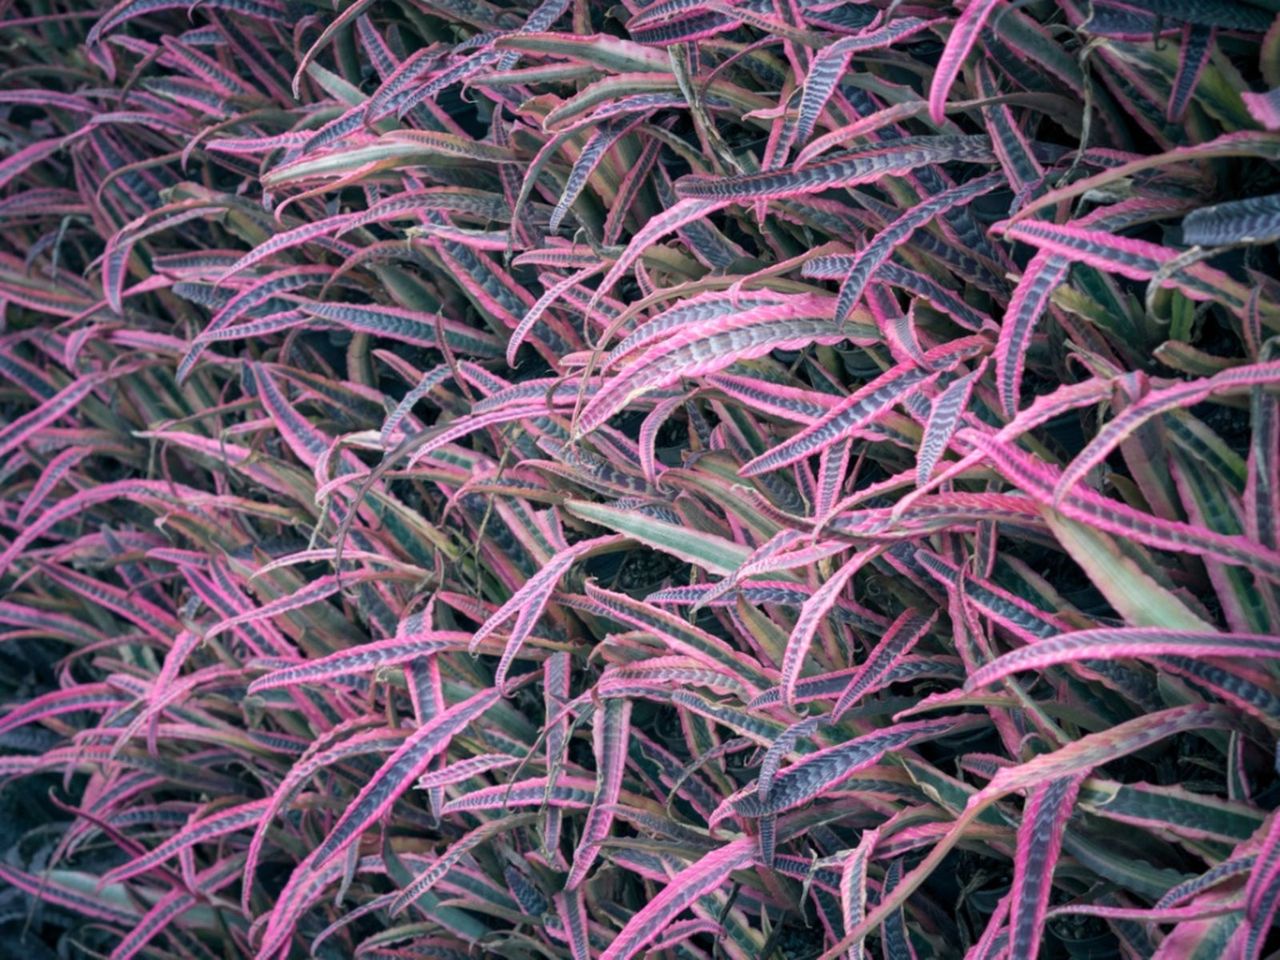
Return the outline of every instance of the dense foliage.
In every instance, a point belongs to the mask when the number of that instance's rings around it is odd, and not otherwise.
[[[0,951],[4,956],[678,958],[1261,958],[1280,946],[1280,478],[1280,0],[622,0],[201,0],[32,0],[0,3],[0,821]]]

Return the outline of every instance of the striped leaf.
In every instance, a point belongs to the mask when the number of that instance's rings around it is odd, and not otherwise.
[[[1184,217],[1182,229],[1184,243],[1204,246],[1225,245],[1239,243],[1265,244],[1280,238],[1280,193],[1227,202],[1199,208]]]
[[[1105,459],[1115,448],[1150,418],[1171,410],[1187,408],[1214,395],[1248,391],[1252,387],[1275,383],[1280,377],[1280,361],[1231,368],[1210,378],[1176,385],[1167,389],[1154,391],[1127,407],[1104,427],[1064,471],[1054,490],[1055,503],[1059,501],[1091,470]]]
[[[467,649],[472,639],[472,634],[452,631],[428,631],[421,634],[365,644],[292,666],[279,668],[253,681],[248,688],[250,695],[301,684],[331,682],[346,677],[408,663],[418,657],[449,650]]]
[[[775,350],[797,348],[813,343],[834,344],[845,338],[844,330],[829,318],[829,306],[817,301],[801,313],[793,305],[720,318],[683,328],[678,334],[650,348],[616,374],[584,408],[576,423],[577,435],[585,435],[600,426],[638,397],[673,384],[683,378],[718,372],[740,360],[761,357]]]
[[[954,161],[986,163],[995,161],[986,136],[951,137],[938,136],[900,139],[875,151],[855,151],[834,156],[812,164],[798,171],[768,172],[725,178],[714,178],[692,175],[681,178],[675,184],[677,192],[687,202],[724,205],[756,200],[785,199],[835,188],[876,182],[888,176],[905,174],[923,166]]]
[[[795,142],[803,144],[809,140],[816,124],[838,82],[845,73],[852,58],[858,54],[891,46],[933,25],[934,21],[924,21],[914,17],[896,17],[883,26],[862,31],[852,36],[840,38],[822,49],[813,57],[806,77],[794,134]]]
[[[383,337],[421,347],[439,348],[441,333],[445,342],[451,349],[474,356],[495,358],[502,355],[502,348],[496,338],[473,327],[444,317],[405,308],[382,305],[335,302],[300,301],[297,308],[305,314],[327,320],[347,329]]]
[[[948,344],[931,352],[927,366],[917,366],[912,362],[899,364],[844,399],[823,417],[789,440],[744,465],[740,473],[744,476],[752,476],[782,467],[815,453],[836,440],[849,435],[891,407],[934,380],[948,367],[980,352],[986,348],[986,340],[970,338]]]
[[[845,322],[861,298],[867,284],[875,275],[878,269],[892,254],[895,248],[908,240],[914,232],[935,218],[1003,185],[1004,179],[1002,174],[993,173],[986,176],[972,179],[929,198],[904,213],[878,233],[857,255],[842,285],[837,301],[835,315],[837,322]]]
[[[1104,532],[1128,538],[1150,546],[1177,552],[1189,552],[1252,568],[1272,580],[1280,580],[1280,556],[1238,535],[1221,535],[1185,523],[1164,520],[1089,491],[1078,489],[1066,495],[1054,508],[1065,517]],[[986,454],[1003,474],[1037,501],[1047,506],[1053,503],[1053,491],[1059,476],[1040,461],[1034,461],[1007,445],[1000,444],[972,431],[965,436]]]
[[[901,660],[932,628],[937,619],[937,612],[927,618],[909,609],[896,619],[874,650],[851,677],[832,710],[832,719],[837,720],[863,696],[881,682]]]
[[[946,450],[966,410],[976,382],[985,372],[985,362],[974,370],[957,378],[946,387],[932,404],[917,458],[916,481],[918,486],[923,487],[927,484],[937,464]]]
[[[868,562],[875,558],[885,548],[875,547],[859,553],[839,567],[805,602],[787,642],[783,658],[781,690],[784,703],[790,708],[794,707],[797,683],[813,640],[820,626],[853,576]]]
[[[624,539],[615,535],[583,541],[558,552],[477,630],[469,642],[469,649],[474,652],[485,639],[501,624],[515,615],[516,619],[495,672],[494,682],[501,688],[511,664],[524,641],[528,638],[543,612],[560,578],[577,560],[593,551],[612,546]]]
[[[268,804],[268,800],[258,800],[238,805],[221,813],[193,822],[144,855],[103,875],[99,886],[108,886],[138,875],[154,868],[192,845],[214,839],[256,823],[262,815]]]
[[[954,23],[931,82],[928,101],[930,116],[935,123],[943,122],[948,95],[965,62],[986,23],[999,4],[999,0],[971,0]]]
[[[808,755],[798,762],[786,768],[776,777],[767,800],[763,799],[754,791],[727,801],[738,813],[748,817],[757,817],[784,812],[836,788],[859,771],[875,763],[888,751],[899,750],[919,741],[942,735],[952,730],[958,722],[953,718],[897,724]]]
[[[1043,640],[1003,655],[975,670],[966,681],[966,689],[974,689],[1021,671],[1089,659],[1142,658],[1169,655],[1183,657],[1208,658],[1212,657],[1275,658],[1280,651],[1280,640],[1266,635],[1202,633],[1139,627],[1127,627],[1079,631]]]
[[[596,762],[597,776],[596,793],[582,830],[582,837],[573,859],[572,866],[565,884],[567,890],[576,890],[585,879],[611,829],[615,806],[618,800],[625,768],[632,704],[629,699],[611,698],[605,700],[593,719],[593,746]]]
[[[1024,808],[1018,832],[1013,881],[1013,894],[1009,923],[1011,956],[1038,957],[1043,933],[1044,922],[1052,887],[1053,872],[1061,851],[1062,838],[1083,777],[1076,775],[1052,780],[1036,788],[1030,795]]]
[[[394,752],[365,786],[322,842],[309,857],[310,862],[319,866],[336,856],[357,839],[360,833],[381,816],[424,770],[428,762],[448,746],[449,739],[492,707],[500,695],[494,690],[485,690],[441,713],[419,728]]]
[[[1162,286],[1172,286],[1193,300],[1220,300],[1233,307],[1243,307],[1243,298],[1237,299],[1238,285],[1220,271],[1201,264],[1194,264],[1164,277],[1164,266],[1178,258],[1180,251],[1145,241],[1121,237],[1108,232],[1068,224],[1061,225],[1025,220],[1009,224],[1003,233],[1010,239],[1025,241],[1049,253],[1136,280],[1150,280],[1160,275]]]
[[[750,866],[755,854],[755,844],[753,838],[743,838],[712,851],[676,874],[659,893],[629,919],[627,923],[600,956],[600,960],[629,960],[663,932],[682,911],[694,904],[699,898],[720,886],[733,871]]]

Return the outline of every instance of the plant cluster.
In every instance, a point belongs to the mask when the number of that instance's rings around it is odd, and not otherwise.
[[[712,958],[1261,958],[1277,948],[1280,890],[1280,0],[351,0],[5,1],[0,13],[0,954],[25,957]]]

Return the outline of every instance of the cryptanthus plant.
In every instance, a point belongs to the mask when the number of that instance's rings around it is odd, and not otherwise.
[[[1280,2],[1276,0],[360,0],[38,1],[0,7],[0,952],[13,956],[587,958],[1263,958],[1280,947],[1280,478]]]

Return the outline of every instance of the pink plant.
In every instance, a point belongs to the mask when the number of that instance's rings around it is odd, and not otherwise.
[[[0,955],[147,957],[864,958],[1265,957],[1280,948],[1280,352],[1280,21],[1275,0],[800,0],[301,2],[269,0],[0,3],[0,387]]]

